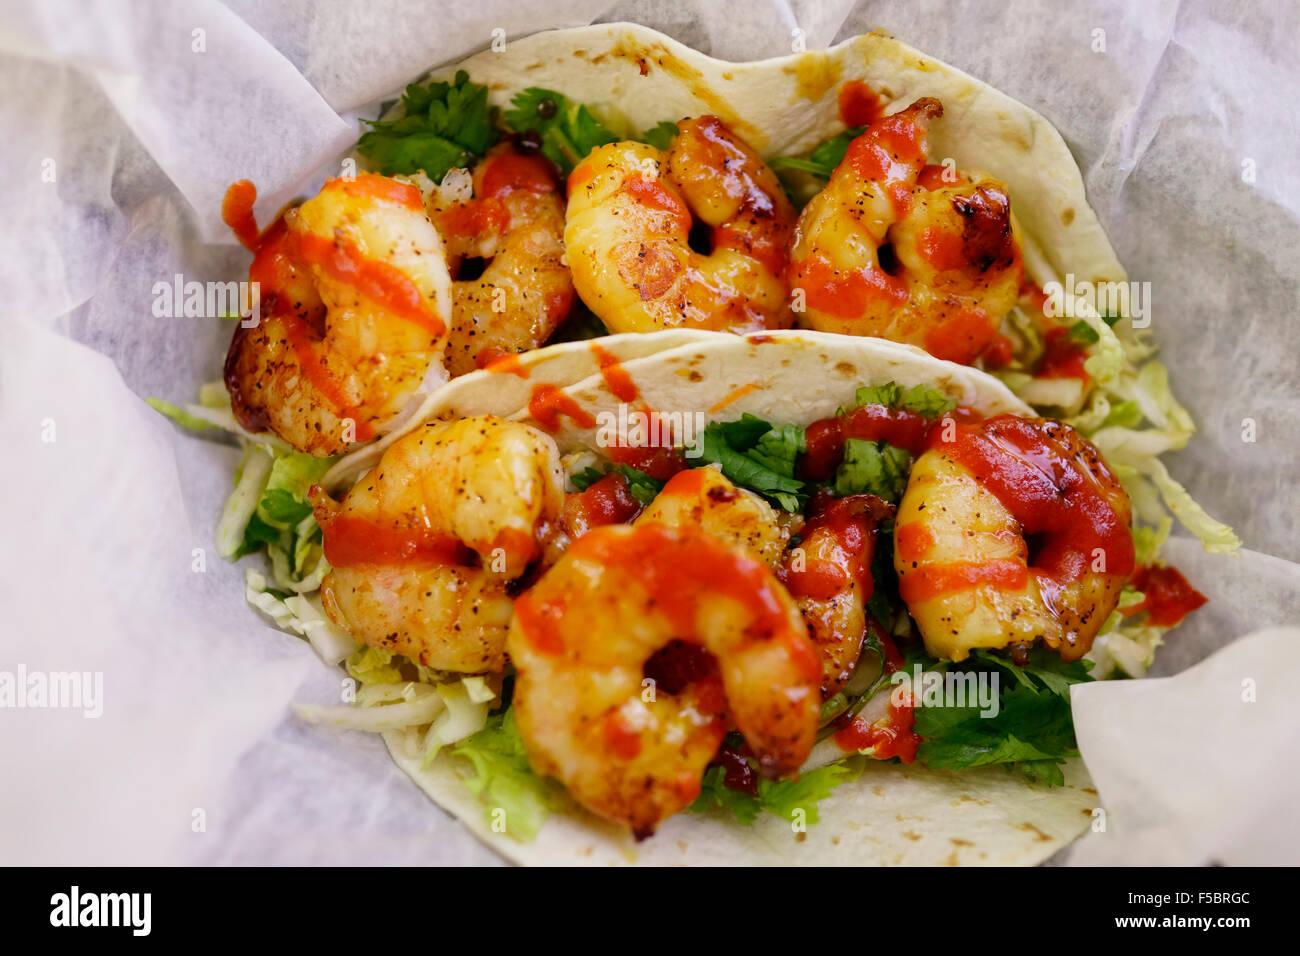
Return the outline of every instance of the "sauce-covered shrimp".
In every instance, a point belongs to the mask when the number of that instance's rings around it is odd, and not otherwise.
[[[680,326],[730,332],[790,326],[784,271],[787,241],[795,214],[776,177],[755,152],[713,115],[681,121],[666,153],[644,143],[622,142],[596,148],[570,175],[565,244],[574,282],[582,299],[612,332],[650,331]],[[690,243],[695,219],[709,231],[708,252],[696,251]]]
[[[237,328],[225,362],[225,378],[237,420],[250,431],[270,430],[300,451],[323,457],[343,452],[354,442],[364,441],[401,412],[430,374],[445,380],[442,362],[451,311],[451,283],[440,238],[426,214],[420,191],[413,185],[365,172],[354,178],[329,179],[316,197],[285,213],[260,237],[250,225],[254,191],[248,183],[236,184],[226,198],[225,217],[255,252],[249,280],[259,286],[258,322]]]
[[[518,726],[536,772],[560,778],[575,799],[592,811],[626,825],[639,837],[649,836],[663,819],[687,806],[699,793],[703,775],[733,720],[765,774],[780,775],[796,771],[811,751],[819,719],[821,668],[794,603],[767,566],[744,550],[696,530],[674,528],[652,521],[636,526],[612,525],[589,530],[518,602],[507,645],[517,671],[514,704]],[[645,678],[650,657],[680,641],[704,649],[712,666],[672,694]]]
[[[959,424],[933,431],[930,446],[915,462],[895,522],[895,563],[902,595],[931,655],[956,661],[964,660],[973,649],[1009,647],[1019,655],[1039,640],[1071,661],[1085,654],[1116,603],[1135,564],[1128,495],[1094,448],[1069,427],[1056,421],[1003,415],[979,423]]]
[[[476,673],[498,671],[503,667],[505,638],[513,607],[508,588],[542,552],[544,538],[563,507],[563,479],[554,441],[529,426],[488,416],[422,425],[390,446],[374,469],[360,480],[339,504],[315,487],[311,498],[323,532],[325,555],[332,567],[322,583],[321,594],[327,616],[360,642],[395,651],[437,670]]]
[[[928,128],[944,111],[938,100],[924,97],[900,112],[878,119],[853,141],[825,187],[802,211],[791,244],[789,275],[793,295],[803,299],[799,322],[817,330],[880,337],[920,346],[938,357],[970,364],[993,339],[1003,316],[1016,304],[1023,271],[1019,237],[1005,185],[984,174],[926,165]]]

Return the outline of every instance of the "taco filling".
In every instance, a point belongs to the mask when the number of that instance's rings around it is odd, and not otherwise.
[[[267,572],[247,571],[247,600],[352,677],[348,707],[299,707],[305,719],[382,733],[396,758],[438,801],[464,817],[467,793],[489,832],[527,843],[557,816],[646,839],[684,811],[720,826],[755,825],[765,814],[806,827],[831,791],[886,763],[908,769],[872,791],[944,790],[997,764],[1017,775],[1032,807],[1067,806],[1076,752],[1069,687],[1104,676],[1142,676],[1165,633],[1206,600],[1158,555],[1175,516],[1214,553],[1240,544],[1169,475],[1158,455],[1185,446],[1194,430],[1145,334],[1148,304],[1114,258],[1060,136],[1035,112],[884,36],[859,37],[829,51],[752,64],[722,64],[639,27],[615,25],[536,35],[415,82],[363,134],[342,173],[259,229],[252,183],[231,186],[223,217],[250,252],[258,298],[233,334],[221,382],[205,386],[197,405],[151,404],[184,426],[233,432],[245,451],[216,537],[223,557],[266,554]],[[1077,817],[1046,839],[1053,847],[1079,829]]]

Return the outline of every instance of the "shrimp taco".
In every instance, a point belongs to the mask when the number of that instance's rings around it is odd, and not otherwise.
[[[737,336],[717,333],[640,358],[612,364],[507,416],[477,415],[426,422],[402,435],[342,498],[311,492],[329,569],[319,590],[332,625],[366,645],[347,658],[362,708],[299,708],[309,720],[381,731],[395,759],[423,789],[511,859],[532,862],[1036,862],[1085,829],[1097,799],[1075,757],[1068,688],[1090,676],[1093,642],[1124,620],[1119,600],[1138,568],[1128,493],[1095,449],[1066,424],[1039,417],[992,376],[895,343],[816,332],[781,331]]]
[[[1038,113],[886,36],[860,36],[832,49],[742,65],[714,60],[640,26],[616,24],[538,34],[431,73],[369,123],[344,171],[259,230],[251,182],[231,186],[223,217],[250,252],[260,299],[233,335],[222,382],[203,387],[198,405],[153,404],[183,425],[234,432],[245,452],[216,535],[223,557],[266,554],[267,569],[246,571],[247,601],[350,674],[348,707],[298,707],[312,721],[381,733],[398,764],[436,801],[508,857],[525,862],[1035,863],[1078,834],[1098,802],[1077,759],[1068,697],[1072,684],[1112,675],[1142,676],[1164,634],[1205,599],[1157,557],[1175,514],[1212,551],[1234,551],[1236,535],[1201,510],[1158,460],[1194,432],[1143,332],[1149,303],[1127,279],[1095,217],[1064,141]]]

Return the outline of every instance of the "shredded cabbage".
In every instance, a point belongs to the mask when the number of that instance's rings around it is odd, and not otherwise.
[[[327,619],[318,599],[300,595],[292,595],[282,598],[268,590],[266,579],[256,571],[249,569],[245,573],[246,597],[249,604],[271,617],[278,629],[305,637],[321,659],[331,666],[338,664],[357,650],[358,645],[351,637]]]

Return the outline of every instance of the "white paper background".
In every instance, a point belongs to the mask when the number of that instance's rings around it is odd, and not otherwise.
[[[489,863],[497,859],[408,784],[375,739],[309,729],[286,714],[288,699],[334,700],[338,680],[304,645],[265,626],[242,603],[242,573],[211,554],[212,525],[229,483],[234,451],[181,435],[137,400],[153,394],[181,401],[218,374],[230,327],[214,321],[152,317],[153,282],[241,278],[248,259],[219,226],[220,197],[233,178],[258,182],[262,221],[334,163],[381,100],[427,68],[485,47],[495,26],[515,36],[549,27],[628,19],[647,24],[714,55],[739,60],[786,54],[797,26],[812,49],[879,27],[1032,105],[1060,128],[1084,172],[1089,196],[1132,278],[1152,283],[1155,331],[1176,388],[1203,430],[1169,465],[1212,512],[1235,525],[1254,554],[1218,561],[1176,542],[1176,561],[1214,602],[1190,621],[1157,661],[1157,674],[1176,673],[1245,631],[1299,619],[1300,510],[1294,504],[1300,438],[1295,259],[1300,249],[1300,171],[1293,124],[1300,93],[1300,8],[1283,0],[1256,3],[840,2],[556,3],[298,2],[0,2],[0,216],[0,415],[8,521],[0,542],[0,669],[103,671],[104,715],[95,721],[71,712],[0,709],[0,862]],[[1277,764],[1266,787],[1226,789],[1186,825],[1210,829],[1236,811],[1282,825],[1282,794],[1296,791],[1296,768]],[[1119,821],[1086,860],[1153,861],[1180,837],[1127,832]],[[1093,687],[1075,703],[1084,745],[1125,707],[1130,689]],[[1135,724],[1126,739],[1156,768],[1185,760],[1186,737]],[[1295,734],[1296,707],[1277,709],[1246,757],[1260,764]],[[1085,752],[1109,804],[1122,805],[1142,784],[1115,774],[1104,750]],[[1244,645],[1228,671],[1248,676],[1270,664]],[[1205,702],[1204,720],[1232,728],[1241,708]],[[1267,652],[1295,662],[1295,643],[1275,640]],[[193,548],[208,549],[207,572],[192,572]],[[1242,419],[1257,421],[1258,442],[1241,442]],[[1143,694],[1196,695],[1164,683]],[[206,812],[206,832],[192,832],[194,809]],[[1272,847],[1300,859],[1293,837]],[[1176,862],[1200,862],[1192,842]],[[1205,753],[1207,787],[1217,762]]]

